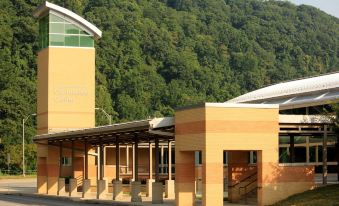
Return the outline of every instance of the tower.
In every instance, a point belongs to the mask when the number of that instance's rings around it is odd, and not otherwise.
[[[37,62],[38,66],[37,109],[37,133],[40,135],[78,129],[90,128],[95,126],[95,56],[94,39],[100,38],[102,33],[99,29],[78,15],[64,8],[46,1],[34,12],[34,16],[39,19],[39,48]],[[54,193],[56,189],[56,182],[60,174],[55,171],[61,161],[54,150],[56,146],[52,147],[46,141],[46,145],[38,145],[37,151],[38,177],[38,193]]]

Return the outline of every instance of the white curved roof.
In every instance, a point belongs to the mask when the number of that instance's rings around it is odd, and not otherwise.
[[[102,34],[101,30],[100,30],[95,26],[80,16],[69,10],[54,4],[47,1],[44,2],[44,3],[35,10],[33,15],[36,17],[39,17],[45,14],[46,14],[47,11],[51,10],[55,12],[59,13],[67,17],[81,25],[83,27],[92,34],[93,34],[94,38],[101,38]]]
[[[335,72],[337,73],[328,74],[320,76],[308,78],[287,82],[285,82],[273,85],[256,90],[227,101],[229,103],[259,103],[270,104],[274,103],[278,104],[287,108],[295,108],[314,105],[318,105],[323,103],[326,101],[339,100],[339,72]]]

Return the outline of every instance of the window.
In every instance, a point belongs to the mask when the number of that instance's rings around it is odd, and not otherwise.
[[[72,158],[70,157],[62,157],[62,161],[60,162],[62,162],[62,166],[71,166],[72,164]]]
[[[223,151],[223,164],[226,165],[228,164],[228,152],[227,151]]]
[[[39,20],[39,44],[40,50],[49,46],[59,46],[80,47],[94,47],[94,42],[93,35],[89,34],[78,26],[65,18],[53,13],[49,13],[49,14]]]

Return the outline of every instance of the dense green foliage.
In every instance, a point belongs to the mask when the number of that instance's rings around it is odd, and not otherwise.
[[[277,82],[339,70],[339,19],[328,15],[321,11],[309,6],[295,6],[291,3],[278,1],[242,0],[87,0],[53,0],[53,2],[70,9],[84,17],[103,31],[103,38],[96,41],[96,106],[103,108],[114,116],[115,122],[158,116],[173,115],[174,108],[206,101],[221,102],[243,93]],[[21,123],[23,116],[36,112],[36,56],[38,48],[37,38],[38,30],[37,20],[32,17],[32,11],[43,1],[39,0],[1,0],[0,6],[0,136],[7,149],[0,154],[0,168],[4,165],[5,154],[10,151],[13,156],[20,155],[19,145],[21,141]],[[31,143],[34,132],[34,117],[27,122],[27,143]],[[106,124],[107,120],[98,111],[96,124]],[[34,157],[29,163],[29,168],[34,168]],[[21,160],[17,160],[17,168]]]

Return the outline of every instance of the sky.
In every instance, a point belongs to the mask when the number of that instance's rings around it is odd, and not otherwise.
[[[339,0],[288,0],[297,5],[303,4],[308,5],[310,5],[320,9],[325,12],[332,15],[333,16],[337,16],[335,17],[339,18]]]

